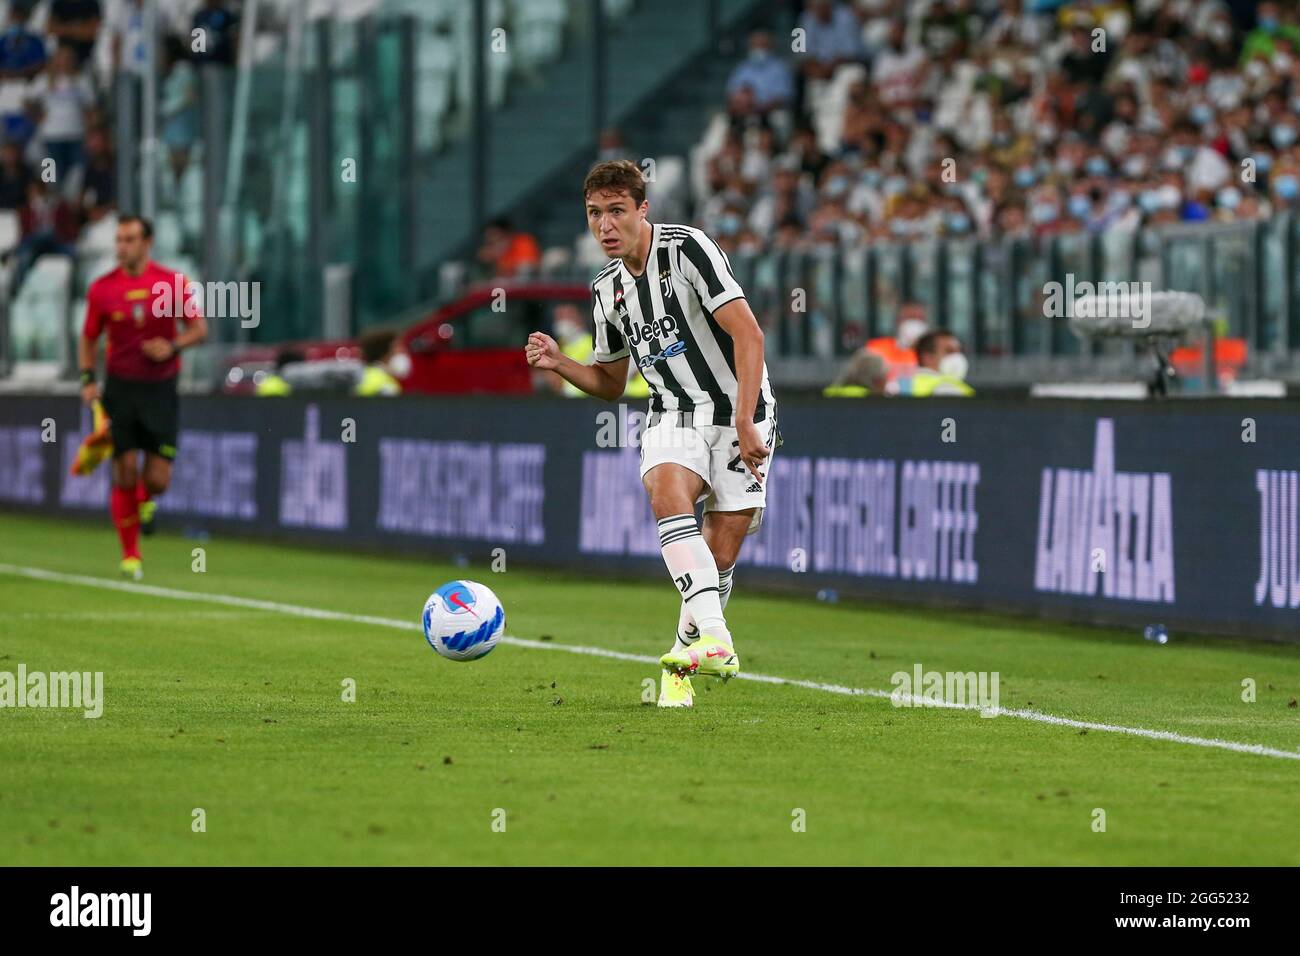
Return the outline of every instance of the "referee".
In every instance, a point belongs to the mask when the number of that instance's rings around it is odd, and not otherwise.
[[[107,330],[107,374],[101,402],[109,418],[113,453],[110,510],[123,552],[120,568],[123,575],[138,581],[143,575],[139,541],[141,526],[150,526],[157,505],[152,499],[167,490],[177,449],[178,413],[177,381],[181,351],[204,340],[208,330],[197,301],[189,297],[186,277],[151,261],[152,227],[148,219],[126,214],[118,219],[115,246],[118,267],[95,281],[88,290],[86,319],[78,351],[83,400],[88,406],[101,397],[95,377],[95,361],[98,339]],[[144,454],[143,471],[138,459]]]

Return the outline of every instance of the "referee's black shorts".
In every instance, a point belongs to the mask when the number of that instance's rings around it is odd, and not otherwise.
[[[115,454],[133,450],[140,450],[173,460],[177,450],[178,422],[178,394],[176,377],[158,381],[135,381],[109,376],[103,392],[102,404],[111,421],[110,430]]]

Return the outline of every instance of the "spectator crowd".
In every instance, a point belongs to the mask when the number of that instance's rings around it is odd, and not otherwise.
[[[143,74],[150,61],[151,45],[159,70],[159,134],[164,162],[159,184],[163,196],[174,195],[199,133],[196,66],[204,62],[232,65],[237,38],[237,4],[229,0],[169,0],[157,3],[151,38],[143,0],[8,0],[0,5],[0,217],[19,227],[0,228],[0,253],[12,266],[9,295],[15,295],[35,261],[44,254],[73,255],[81,231],[116,209],[118,185],[110,112],[114,77],[121,71]],[[203,30],[201,43],[194,42],[195,30]]]
[[[807,0],[797,6],[797,29],[789,36],[758,29],[726,86],[726,108],[709,126],[693,158],[694,219],[729,251],[843,246],[938,237],[1033,237],[1184,222],[1255,220],[1300,205],[1300,4],[1217,0]]]

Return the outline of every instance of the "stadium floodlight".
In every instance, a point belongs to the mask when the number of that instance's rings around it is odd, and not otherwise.
[[[1205,376],[1207,389],[1214,391],[1216,383],[1213,322],[1208,316],[1205,302],[1199,294],[1175,291],[1151,292],[1146,285],[1114,283],[1112,289],[1104,289],[1104,283],[1073,301],[1069,323],[1072,332],[1085,341],[1095,338],[1131,338],[1144,344],[1155,361],[1156,369],[1148,384],[1148,394],[1154,398],[1167,395],[1169,381],[1176,373],[1166,355],[1174,342],[1190,333],[1203,331],[1205,336]]]

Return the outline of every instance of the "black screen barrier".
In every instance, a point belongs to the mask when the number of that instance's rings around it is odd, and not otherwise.
[[[1288,402],[1021,402],[978,400],[787,402],[779,412],[785,443],[773,459],[764,527],[747,542],[740,563],[746,586],[937,605],[993,608],[1075,620],[1296,640],[1300,621],[1300,405]],[[424,554],[562,566],[599,576],[612,573],[664,574],[655,528],[638,476],[640,408],[589,401],[524,400],[490,397],[388,400],[183,398],[180,447],[172,489],[160,500],[160,520],[175,527],[276,536]],[[86,515],[107,512],[108,468],[82,479],[67,472],[90,417],[74,397],[0,397],[0,506],[13,510]]]

